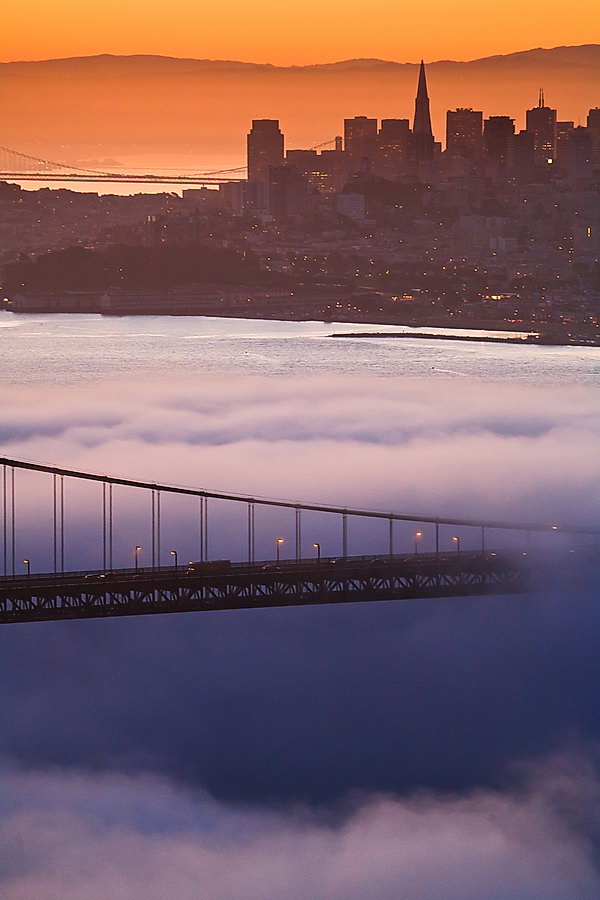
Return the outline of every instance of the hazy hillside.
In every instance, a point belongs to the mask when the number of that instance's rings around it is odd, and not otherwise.
[[[73,59],[0,64],[0,116],[3,145],[65,161],[94,157],[156,154],[157,162],[192,165],[244,159],[246,133],[251,117],[280,118],[289,147],[316,144],[342,132],[342,118],[360,114],[381,117],[412,116],[418,66],[375,60],[353,60],[315,66],[285,68],[226,61],[179,59],[151,56],[101,56]],[[583,121],[589,107],[600,105],[600,45],[535,50],[465,62],[440,61],[428,65],[432,110],[437,137],[443,138],[445,109],[462,105],[483,109],[486,114],[511,114],[521,126],[524,108],[536,103],[539,86],[545,87],[547,102],[558,108],[559,117]]]

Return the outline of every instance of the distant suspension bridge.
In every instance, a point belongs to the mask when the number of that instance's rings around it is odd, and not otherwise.
[[[0,457],[2,564],[0,579],[0,623],[232,609],[516,593],[527,590],[533,578],[549,577],[548,559],[564,560],[576,552],[598,557],[600,529],[539,523],[484,521],[414,515],[254,497],[111,476]],[[99,528],[92,542],[97,561],[94,567],[72,571],[65,563],[66,523],[70,507],[77,531],[84,529],[81,507],[87,519],[95,495]],[[139,510],[149,537],[150,565],[140,565],[143,547],[119,528],[118,548],[115,543],[115,510],[126,489],[133,489],[144,502]],[[192,541],[192,562],[180,561],[178,549],[164,550],[164,500],[171,496],[194,504],[192,520],[179,511],[172,517],[185,523],[186,540]],[[383,523],[387,535],[377,553],[349,554],[349,527],[354,522],[353,544],[372,541],[374,535],[358,534],[356,523]],[[29,545],[50,562],[49,571],[39,571],[30,553],[24,555],[18,533],[27,528]],[[339,528],[322,536],[314,517],[323,516],[339,522]],[[213,558],[210,537],[213,527],[219,547],[227,549]],[[271,551],[267,559],[257,559],[257,540]],[[91,492],[83,499],[74,488],[85,484]],[[235,515],[219,522],[224,505]],[[121,565],[125,554],[131,559],[127,567],[114,566],[118,555]],[[237,555],[245,557],[237,562],[219,557]],[[503,533],[503,549],[492,544]],[[19,497],[23,497],[25,514],[19,512]],[[140,535],[141,525],[135,521],[133,534]],[[336,531],[338,545],[331,556]],[[46,476],[32,484],[31,477]],[[263,521],[257,526],[257,511]],[[21,486],[20,479],[31,479]]]
[[[91,168],[57,162],[27,154],[10,148],[0,146],[0,180],[57,182],[70,183],[117,183],[179,185],[207,185],[246,180],[246,166],[208,171],[155,170],[148,172],[107,171],[103,168]],[[321,149],[334,144],[335,138],[315,145],[311,149]]]
[[[230,181],[240,181],[245,179],[245,167],[207,172],[191,172],[165,171],[148,173],[138,172],[110,171],[82,167],[56,162],[22,153],[12,149],[0,146],[0,180],[87,183],[124,183],[202,185],[217,184]]]

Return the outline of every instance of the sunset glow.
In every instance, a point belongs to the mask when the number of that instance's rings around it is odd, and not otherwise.
[[[464,60],[530,48],[587,43],[597,40],[600,29],[600,7],[591,0],[571,5],[568,18],[560,0],[505,1],[500,11],[496,5],[486,10],[477,0],[458,0],[454,4],[433,0],[425,7],[399,3],[395,0],[375,0],[366,8],[361,4],[348,4],[340,0],[308,0],[301,6],[286,7],[275,0],[209,2],[200,4],[193,0],[178,0],[168,6],[158,0],[142,3],[135,0],[99,0],[79,5],[70,0],[33,0],[28,6],[28,20],[36,25],[23,28],[23,10],[16,4],[8,4],[3,11],[3,27],[0,39],[0,58],[4,61],[42,59],[99,54],[159,54],[197,58],[228,59],[284,65],[301,65],[360,57],[375,57],[399,61],[414,61],[422,54],[427,60],[448,59]]]

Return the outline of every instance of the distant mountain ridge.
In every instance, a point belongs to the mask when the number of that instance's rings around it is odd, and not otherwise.
[[[157,65],[194,66],[199,68],[238,69],[262,69],[286,71],[340,68],[407,67],[417,67],[420,61],[405,61],[385,60],[377,58],[358,58],[329,62],[302,65],[282,66],[270,63],[259,63],[234,60],[208,59],[199,59],[188,57],[174,57],[155,54],[142,54],[122,55],[106,53],[89,56],[58,58],[54,59],[0,62],[0,71],[5,67],[13,68],[22,67],[58,67],[74,64],[96,65],[125,63],[140,66],[151,61]],[[469,66],[488,63],[538,60],[588,64],[600,63],[600,44],[588,44],[584,45],[567,45],[548,48],[533,48],[526,50],[488,56],[465,61],[449,59],[426,61],[428,67],[447,65],[458,66]]]
[[[109,55],[0,63],[0,116],[3,145],[31,154],[64,161],[83,158],[156,156],[157,164],[211,166],[245,161],[245,136],[252,118],[280,119],[289,147],[310,147],[343,132],[343,119],[360,114],[380,118],[413,118],[417,63],[372,59],[356,59],[302,66],[289,66],[222,60],[201,60],[149,55],[119,56]],[[438,60],[427,65],[435,137],[444,140],[446,110],[466,106],[484,110],[485,115],[511,115],[522,128],[525,109],[537,103],[538,89],[544,86],[547,103],[558,109],[559,118],[583,122],[590,106],[600,106],[600,43],[525,50],[468,61]]]

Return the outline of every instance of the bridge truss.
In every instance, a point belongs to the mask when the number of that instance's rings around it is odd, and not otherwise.
[[[74,573],[60,577],[50,575],[0,583],[0,623],[12,623],[206,611],[315,605],[518,593],[526,590],[530,583],[531,569],[519,555],[466,554],[461,558],[446,556],[437,558],[381,557],[314,560],[277,564],[272,561],[254,566],[234,564],[219,574],[197,574],[183,567],[158,570],[119,571],[107,576],[103,573]]]

